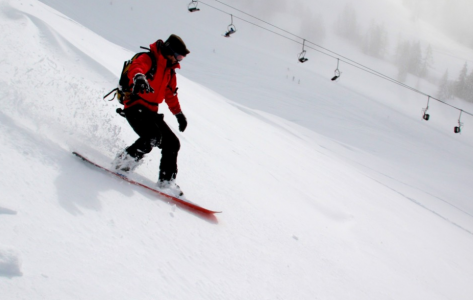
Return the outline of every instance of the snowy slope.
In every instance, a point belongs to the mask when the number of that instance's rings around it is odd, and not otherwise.
[[[452,135],[453,127],[457,125],[458,111],[437,102],[430,103],[431,121],[422,121],[422,109],[426,106],[427,98],[346,65],[341,66],[343,74],[339,82],[330,82],[337,61],[312,51],[308,51],[309,63],[298,64],[296,58],[301,46],[235,19],[238,31],[230,40],[221,37],[229,21],[228,16],[201,4],[201,12],[191,14],[186,9],[187,1],[150,1],[138,7],[133,1],[82,1],[79,7],[74,0],[43,0],[53,5],[116,43],[134,49],[175,32],[181,35],[188,43],[192,53],[186,59],[181,74],[216,91],[234,102],[279,116],[360,151],[351,151],[342,146],[328,149],[367,171],[371,176],[435,211],[441,209],[443,215],[450,219],[450,210],[454,216],[459,209],[472,216],[471,187],[467,178],[471,172],[471,147],[473,140],[473,130],[468,130],[469,124],[473,124],[473,116],[464,116],[465,129],[461,135]],[[387,1],[383,4],[370,0],[364,0],[359,3],[360,19],[367,23],[375,17],[383,21],[390,30],[391,39],[397,40],[399,33],[406,37],[419,38],[437,48],[449,47],[462,53],[473,53],[423,24],[412,24],[408,22],[410,16],[398,1]],[[236,6],[265,17],[271,21],[293,20],[300,7],[311,8],[312,16],[322,15],[329,31],[330,26],[346,3],[320,0],[315,7],[306,1],[253,4],[249,1]],[[328,33],[324,45],[396,79],[397,69],[393,65],[364,55],[356,48]],[[436,94],[437,86],[408,76],[408,84],[431,94]],[[438,77],[442,75],[446,63],[461,67],[464,63],[456,64],[436,56]],[[472,104],[453,101],[453,104],[473,113]],[[473,230],[467,215],[461,224]],[[242,17],[245,16],[224,6],[218,7]],[[299,35],[297,26],[292,24],[290,28]],[[286,18],[276,18],[286,9]]]
[[[114,86],[123,61],[133,53],[113,44],[55,10],[35,0],[0,1],[1,66],[0,83],[0,158],[4,163],[0,183],[0,293],[4,299],[465,299],[471,296],[473,233],[470,179],[472,171],[470,132],[457,137],[450,133],[449,112],[428,125],[389,98],[384,102],[375,97],[385,86],[373,91],[344,82],[335,86],[324,77],[309,70],[299,69],[314,85],[298,87],[285,78],[285,67],[278,66],[271,55],[254,57],[258,64],[249,74],[247,66],[255,62],[239,57],[237,47],[252,47],[236,40],[233,55],[227,55],[228,66],[215,71],[212,61],[213,51],[199,53],[199,45],[187,59],[179,76],[180,98],[190,125],[185,133],[177,133],[181,140],[179,183],[190,200],[224,213],[211,220],[176,208],[150,193],[92,169],[70,154],[74,149],[106,165],[116,152],[137,138],[124,120],[113,112],[118,104],[101,101],[102,95]],[[154,151],[132,177],[150,185],[156,180],[160,153]],[[274,99],[272,108],[278,115],[247,107],[240,98],[245,92],[262,105]],[[196,83],[199,72],[222,75],[206,86]],[[163,105],[168,123],[176,130],[176,121]],[[81,13],[80,9],[62,0],[63,8]],[[229,98],[212,90],[229,88]],[[103,15],[103,1],[91,14]],[[202,44],[211,45],[215,39],[202,37]],[[144,36],[141,45],[154,41]],[[111,32],[105,21],[98,25]],[[236,92],[244,84],[248,91]],[[273,65],[273,74],[264,67]]]

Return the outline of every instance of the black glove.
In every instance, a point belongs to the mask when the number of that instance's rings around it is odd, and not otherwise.
[[[187,126],[187,121],[185,115],[181,112],[175,115],[179,124],[179,130],[183,133]]]
[[[135,75],[133,80],[134,82],[133,91],[132,89],[132,94],[136,95],[139,93],[154,93],[154,91],[150,86],[145,76],[145,75],[139,73]]]

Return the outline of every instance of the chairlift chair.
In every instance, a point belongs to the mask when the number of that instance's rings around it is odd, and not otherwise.
[[[234,34],[236,32],[236,28],[235,26],[231,24],[231,25],[228,26],[227,31],[224,35],[226,37],[230,37],[230,35]]]
[[[337,80],[340,76],[341,74],[339,70],[337,70],[339,69],[335,70],[335,73],[334,78],[333,76],[331,80],[333,81]]]
[[[227,30],[225,34],[224,33],[224,37],[229,37],[237,31],[236,27],[233,23],[233,15],[231,15],[231,21],[230,25],[227,26]]]
[[[191,1],[193,2],[189,3],[188,8],[189,12],[196,12],[201,10],[197,7],[198,5],[198,1],[194,0]]]
[[[308,59],[308,58],[305,57],[306,52],[304,49],[299,55],[299,59],[298,57],[299,62],[303,63],[309,60]]]
[[[454,128],[454,132],[457,133],[461,133],[461,128],[463,125],[462,121],[461,123],[461,118],[463,110],[460,110],[460,115],[458,121],[458,126],[455,126]]]
[[[341,75],[341,72],[339,70],[339,61],[340,61],[337,57],[337,67],[334,72],[334,78],[333,76],[331,80],[334,81],[338,79]]]
[[[426,108],[423,109],[423,119],[427,121],[430,119],[430,115],[428,114],[427,113],[427,112],[429,108],[430,96],[428,96],[428,100]]]
[[[308,62],[308,58],[305,57],[306,51],[304,48],[305,44],[305,40],[304,38],[303,43],[302,52],[299,54],[298,61],[302,63],[306,62],[307,60]]]

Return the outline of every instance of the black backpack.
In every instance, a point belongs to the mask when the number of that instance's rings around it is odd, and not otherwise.
[[[157,60],[155,56],[149,48],[139,47],[143,49],[148,50],[148,52],[141,52],[136,54],[129,60],[124,62],[123,68],[121,74],[118,85],[118,87],[114,89],[107,94],[103,97],[104,99],[114,92],[116,93],[113,98],[108,101],[113,101],[116,97],[121,105],[125,99],[130,98],[133,87],[133,84],[129,84],[128,73],[129,68],[133,61],[142,55],[148,55],[152,62],[151,67],[145,75],[148,80],[152,80],[154,77],[157,70]]]

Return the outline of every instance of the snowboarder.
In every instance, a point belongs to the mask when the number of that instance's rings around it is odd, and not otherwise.
[[[182,191],[175,181],[178,170],[177,165],[177,160],[180,143],[178,138],[164,121],[164,114],[158,114],[158,107],[164,100],[172,113],[176,116],[180,131],[183,132],[187,126],[187,120],[181,109],[177,93],[177,85],[175,69],[180,67],[180,61],[190,52],[183,41],[179,36],[172,34],[164,43],[161,39],[150,45],[150,55],[140,55],[134,59],[129,66],[127,73],[127,77],[130,83],[131,93],[126,93],[123,101],[124,107],[123,114],[133,129],[139,137],[133,144],[118,154],[112,163],[112,167],[119,173],[128,173],[134,170],[142,161],[145,154],[150,153],[154,146],[160,148],[162,156],[160,162],[159,179],[157,183],[158,188],[176,196],[183,196]],[[156,69],[154,74],[148,75],[154,63]]]

